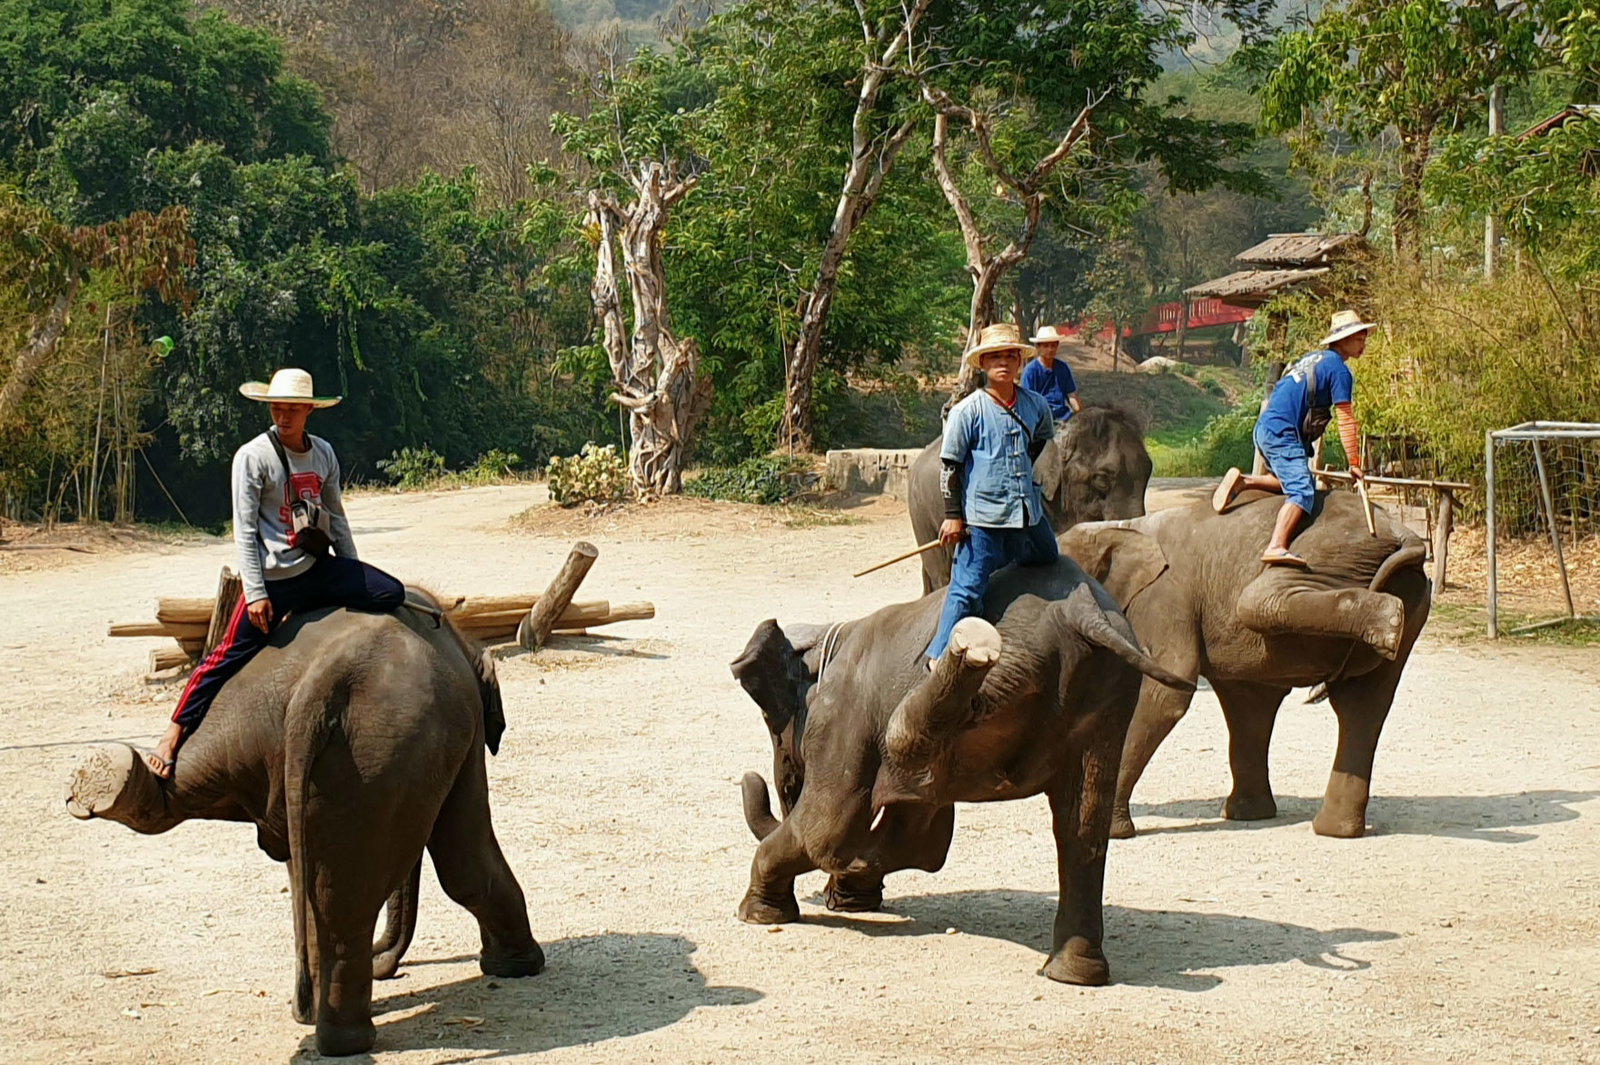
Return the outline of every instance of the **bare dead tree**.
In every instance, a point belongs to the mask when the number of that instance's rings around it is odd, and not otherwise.
[[[661,245],[669,210],[694,188],[698,177],[678,179],[672,168],[657,161],[644,161],[626,174],[634,197],[625,205],[596,190],[589,193],[589,223],[598,228],[597,260],[591,295],[616,388],[610,398],[628,411],[631,438],[629,466],[636,494],[646,501],[679,492],[693,434],[708,409],[712,394],[712,379],[699,371],[699,347],[693,338],[677,338],[671,330]],[[633,326],[630,334],[624,323],[613,248],[619,243],[632,302]]]
[[[877,131],[878,103],[882,89],[909,48],[932,0],[918,0],[902,10],[903,20],[891,37],[889,19],[874,25],[863,0],[855,2],[868,53],[861,70],[861,84],[852,123],[851,153],[827,239],[823,246],[814,281],[799,305],[799,330],[786,362],[786,387],[781,444],[799,452],[811,450],[813,437],[813,387],[826,323],[849,239],[881,193],[883,183],[914,131],[919,117],[912,113],[883,133]]]
[[[954,101],[948,93],[923,83],[923,97],[935,110],[932,156],[938,183],[957,217],[966,252],[966,269],[973,280],[974,289],[969,311],[968,344],[977,337],[982,328],[997,321],[996,293],[1000,282],[1011,269],[1026,260],[1039,227],[1048,181],[1053,171],[1089,133],[1092,112],[1107,97],[1109,89],[1085,104],[1053,149],[1025,172],[1014,172],[999,159],[993,144],[993,118],[989,114]],[[947,159],[950,119],[959,119],[971,132],[977,144],[979,160],[1009,200],[1016,200],[1023,212],[1022,228],[1000,250],[994,251],[995,237],[982,231],[969,199],[956,181]],[[972,374],[964,367],[957,386],[957,399],[973,389]]]

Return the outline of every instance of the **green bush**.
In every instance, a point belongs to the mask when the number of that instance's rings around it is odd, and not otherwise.
[[[816,479],[804,462],[786,455],[777,455],[749,459],[734,466],[707,469],[683,487],[686,494],[708,499],[763,504],[775,504],[789,502],[809,489]]]
[[[547,468],[547,480],[551,499],[562,506],[573,506],[583,502],[608,503],[625,500],[631,492],[631,481],[625,460],[613,445],[597,446],[591,442],[585,444],[580,454],[566,458],[552,457]]]
[[[1232,465],[1249,470],[1254,456],[1253,431],[1260,405],[1260,392],[1247,393],[1230,411],[1213,416],[1191,440],[1172,446],[1164,446],[1155,440],[1148,443],[1154,466],[1153,475],[1163,477],[1203,477],[1220,476]]]
[[[400,489],[405,491],[427,489],[447,477],[444,458],[427,445],[417,449],[403,448],[391,454],[389,459],[377,461],[374,465]]]
[[[457,476],[458,480],[467,485],[483,485],[496,483],[505,478],[515,476],[515,469],[523,463],[521,457],[515,453],[506,452],[496,448],[479,456],[473,465],[462,471]]]

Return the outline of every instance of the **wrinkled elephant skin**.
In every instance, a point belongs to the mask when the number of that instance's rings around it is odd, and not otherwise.
[[[116,820],[141,833],[156,834],[194,818],[254,822],[261,850],[289,867],[297,956],[295,1019],[316,1025],[316,1045],[323,1055],[364,1053],[376,1040],[371,1014],[375,921],[387,898],[411,896],[413,922],[416,877],[425,847],[446,893],[478,918],[483,946],[480,968],[499,977],[531,975],[543,968],[543,956],[529,929],[523,894],[499,849],[491,823],[484,755],[486,743],[497,744],[503,721],[492,661],[420,613],[370,614],[340,610],[311,612],[284,622],[269,645],[225,686],[204,722],[181,748],[172,780],[163,782],[126,744],[99,747],[77,768],[68,787],[67,808],[75,817]],[[380,975],[393,970],[411,934],[393,912],[375,964]]]
[[[1266,763],[1271,733],[1281,701],[1294,686],[1324,685],[1340,728],[1332,773],[1313,829],[1320,835],[1349,838],[1364,834],[1375,748],[1409,654],[1429,614],[1432,588],[1423,570],[1425,544],[1380,508],[1376,512],[1378,536],[1369,535],[1359,498],[1345,491],[1319,495],[1310,524],[1302,524],[1291,546],[1310,563],[1307,569],[1263,566],[1259,561],[1283,497],[1249,491],[1221,516],[1205,502],[1126,522],[1081,525],[1059,536],[1062,549],[1105,584],[1154,658],[1184,678],[1206,677],[1218,696],[1228,726],[1233,786],[1221,813],[1231,820],[1265,819],[1277,815]],[[1158,746],[1188,709],[1189,696],[1146,682],[1122,756],[1112,837],[1129,838],[1135,831],[1129,810],[1131,792]]]

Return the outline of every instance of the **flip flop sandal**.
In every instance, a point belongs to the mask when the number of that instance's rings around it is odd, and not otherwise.
[[[1219,514],[1223,512],[1231,502],[1238,485],[1243,478],[1242,470],[1236,468],[1230,468],[1215,491],[1212,498],[1212,509]]]
[[[1284,566],[1298,568],[1308,568],[1308,564],[1305,559],[1289,551],[1264,553],[1260,562],[1270,566]]]
[[[161,769],[165,771],[164,774],[152,769],[151,771],[156,773],[159,779],[171,779],[172,771],[175,766],[175,758],[170,759],[157,759],[160,763]],[[142,754],[141,759],[148,768],[151,762],[152,754]]]

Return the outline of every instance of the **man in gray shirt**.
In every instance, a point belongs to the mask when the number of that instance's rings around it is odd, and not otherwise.
[[[248,398],[269,404],[273,427],[245,444],[234,455],[232,471],[233,525],[243,592],[222,639],[192,673],[165,734],[146,758],[153,772],[166,779],[172,775],[177,750],[186,736],[197,728],[223,684],[265,646],[277,621],[287,613],[334,605],[385,612],[404,603],[404,586],[395,578],[358,560],[340,497],[340,468],[331,444],[304,432],[311,411],[336,405],[342,397],[316,397],[310,374],[294,368],[276,371],[270,383],[249,382],[239,389]],[[327,515],[333,554],[314,553],[296,545],[290,503],[301,499],[319,505]]]

